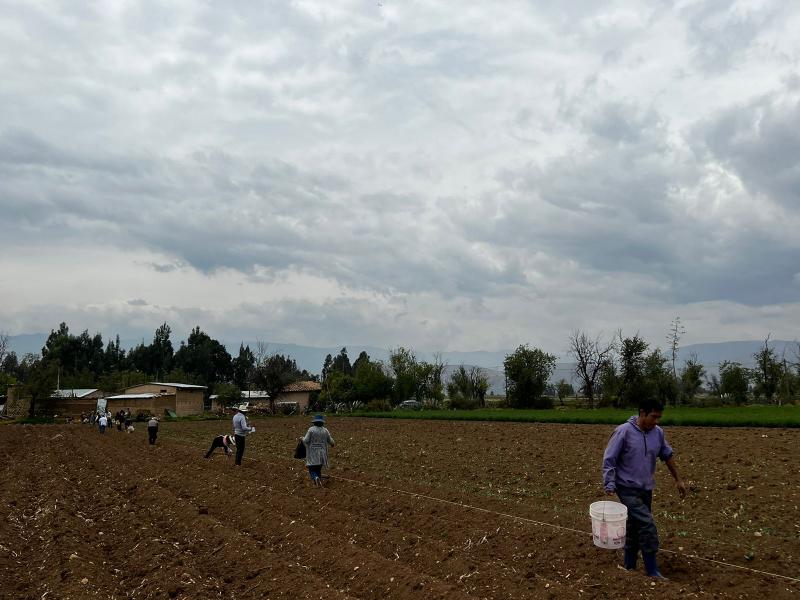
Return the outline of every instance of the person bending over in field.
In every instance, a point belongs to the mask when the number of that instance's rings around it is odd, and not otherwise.
[[[325,421],[324,416],[320,415],[315,415],[312,420],[312,425],[308,430],[302,440],[306,447],[306,464],[313,484],[322,487],[322,482],[321,471],[323,466],[328,467],[328,444],[332,447],[335,445],[334,441],[329,431],[324,425]]]
[[[226,457],[229,457],[233,452],[231,448],[237,446],[234,436],[230,435],[221,435],[214,438],[211,446],[205,456],[206,459],[210,458],[215,449],[219,447],[223,448]]]
[[[676,482],[680,498],[686,497],[686,486],[676,470],[673,450],[667,442],[663,431],[658,425],[664,408],[660,402],[648,399],[640,402],[638,417],[633,416],[625,423],[617,427],[611,436],[603,456],[603,477],[605,493],[609,495],[616,493],[620,500],[628,509],[624,555],[624,568],[630,570],[636,569],[639,550],[641,551],[648,577],[664,578],[659,570],[656,557],[659,545],[657,529],[653,518],[651,505],[655,479],[656,457],[664,461]]]
[[[159,425],[158,418],[154,415],[149,418],[147,429],[148,429],[148,437],[150,445],[155,445],[157,437]]]

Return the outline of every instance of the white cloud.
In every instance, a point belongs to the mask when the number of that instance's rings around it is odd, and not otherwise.
[[[558,350],[572,328],[641,330],[659,344],[671,318],[680,313],[697,341],[763,336],[765,327],[779,337],[797,337],[797,231],[800,226],[797,71],[799,10],[781,2],[689,2],[629,1],[450,5],[430,2],[354,2],[96,5],[77,12],[35,2],[7,10],[0,23],[0,237],[14,249],[0,265],[0,330],[44,330],[69,317],[80,328],[147,334],[165,319],[178,331],[199,324],[217,334],[256,332],[280,341],[314,344],[360,343],[441,348],[501,348],[528,341]]]

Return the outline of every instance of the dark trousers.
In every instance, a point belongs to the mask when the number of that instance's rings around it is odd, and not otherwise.
[[[235,435],[236,447],[236,452],[235,465],[241,465],[242,460],[245,448],[245,443],[246,437],[242,435]]]
[[[157,434],[158,428],[156,427],[148,427],[148,431],[149,443],[150,445],[154,445],[156,441]]]
[[[307,468],[309,472],[312,481],[316,481],[317,479],[321,478],[322,465],[308,465]]]
[[[659,540],[657,530],[652,513],[652,490],[625,487],[617,485],[616,491],[621,503],[627,507],[628,511],[626,526],[626,533],[625,550],[636,552],[641,550],[643,554],[657,553],[659,546]]]
[[[230,454],[230,450],[227,448],[223,442],[223,436],[218,436],[214,438],[214,439],[210,448],[206,454],[204,458],[209,458],[216,448],[223,448],[226,455]]]

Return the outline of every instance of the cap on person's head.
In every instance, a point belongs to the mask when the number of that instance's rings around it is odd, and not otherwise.
[[[312,424],[314,424],[318,423],[323,424],[325,423],[325,419],[323,415],[318,414],[314,416],[312,420]]]
[[[239,405],[238,407],[237,405],[237,410],[241,412],[248,412],[248,407],[245,405]]]

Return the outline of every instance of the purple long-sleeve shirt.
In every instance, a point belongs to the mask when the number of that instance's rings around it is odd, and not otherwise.
[[[658,426],[646,432],[637,426],[637,416],[632,416],[623,424],[617,427],[611,436],[603,457],[603,477],[605,490],[615,491],[617,485],[648,490],[652,490],[655,486],[656,457],[666,462],[673,454],[673,450],[667,442],[663,430]]]

